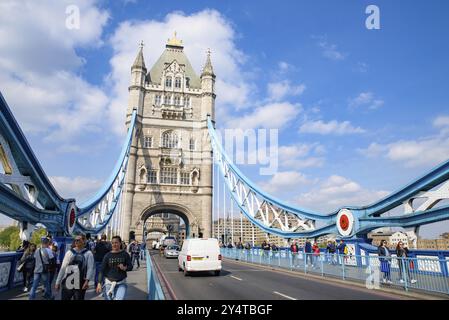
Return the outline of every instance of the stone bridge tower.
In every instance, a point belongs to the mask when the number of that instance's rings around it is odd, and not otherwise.
[[[208,114],[214,121],[215,96],[214,91],[215,77],[210,58],[210,52],[207,53],[206,62],[200,76],[196,74],[183,50],[183,43],[175,36],[167,41],[165,50],[148,72],[144,62],[143,43],[131,68],[131,83],[129,87],[129,100],[127,110],[126,125],[129,125],[133,108],[138,111],[137,132],[133,139],[127,172],[126,185],[122,198],[122,220],[121,235],[126,241],[134,234],[137,240],[143,239],[143,228],[147,219],[154,214],[167,213],[176,214],[184,220],[188,237],[210,237],[212,224],[212,151],[207,126]]]

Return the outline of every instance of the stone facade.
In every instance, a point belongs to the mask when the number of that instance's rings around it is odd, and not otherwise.
[[[208,53],[202,75],[198,77],[183,51],[183,44],[175,37],[169,40],[163,53],[148,73],[145,65],[142,45],[131,69],[131,84],[129,88],[129,98],[126,121],[128,127],[134,109],[137,110],[137,132],[133,139],[127,170],[127,181],[123,197],[124,206],[121,236],[128,240],[130,232],[134,232],[137,240],[142,240],[144,221],[153,214],[166,213],[176,214],[185,220],[189,237],[211,237],[212,197],[212,150],[208,134],[207,123],[208,115],[214,120],[215,94],[215,77]]]

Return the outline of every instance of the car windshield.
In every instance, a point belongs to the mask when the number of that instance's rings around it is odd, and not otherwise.
[[[170,246],[169,245],[168,250],[174,250],[178,251],[179,249],[179,247],[177,246]]]

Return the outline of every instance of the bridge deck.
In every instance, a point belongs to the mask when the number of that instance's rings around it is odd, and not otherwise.
[[[152,251],[154,260],[159,266],[175,294],[177,299],[208,300],[233,300],[237,299],[246,300],[260,300],[295,299],[299,300],[318,299],[347,299],[351,300],[364,299],[401,299],[406,298],[398,295],[355,287],[333,283],[325,280],[308,279],[287,273],[279,272],[236,262],[229,259],[223,260],[223,269],[220,276],[215,276],[210,273],[200,273],[185,277],[182,272],[178,271],[176,259],[167,259]]]
[[[141,260],[140,264],[140,268],[136,269],[136,268],[132,271],[128,272],[128,279],[127,277],[128,288],[126,300],[147,300],[147,278],[146,265],[144,260]],[[29,294],[23,292],[23,287],[20,286],[11,290],[0,293],[0,300],[27,300],[29,295]],[[103,297],[97,294],[94,289],[93,283],[91,283],[90,288],[87,290],[85,298],[87,300],[103,300]],[[58,293],[54,292],[56,300],[60,300],[60,290]],[[38,289],[37,300],[41,299],[41,294]],[[52,287],[54,291],[54,282]],[[43,291],[43,287],[41,286],[41,287]]]

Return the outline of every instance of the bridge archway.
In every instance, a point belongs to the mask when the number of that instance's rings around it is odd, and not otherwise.
[[[145,208],[140,216],[140,221],[144,229],[148,219],[152,216],[159,214],[164,214],[166,213],[175,215],[179,217],[184,221],[185,227],[185,232],[186,238],[195,237],[202,237],[202,234],[198,224],[197,218],[191,213],[189,209],[181,205],[173,203],[165,203],[161,204],[155,204]],[[153,229],[148,229],[147,232]]]

